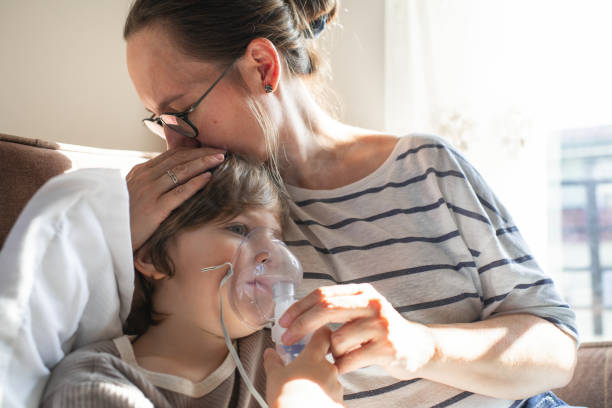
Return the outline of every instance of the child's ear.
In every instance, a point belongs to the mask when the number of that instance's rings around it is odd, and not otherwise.
[[[156,269],[152,262],[148,252],[142,248],[138,249],[134,255],[134,266],[136,270],[144,276],[154,280],[158,280],[162,279],[167,278],[167,275],[160,272]]]

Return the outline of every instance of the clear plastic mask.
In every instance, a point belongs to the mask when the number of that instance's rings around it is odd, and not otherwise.
[[[250,328],[259,329],[274,321],[275,294],[277,297],[279,288],[289,287],[296,288],[302,282],[303,271],[300,263],[283,242],[275,235],[275,231],[269,228],[257,227],[247,234],[237,249],[230,266],[231,270],[226,284],[228,300],[235,314]],[[222,265],[201,269],[205,271],[220,268]]]

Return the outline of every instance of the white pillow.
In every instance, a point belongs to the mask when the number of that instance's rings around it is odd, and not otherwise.
[[[52,178],[34,196],[21,214],[9,235],[0,254],[0,407],[37,407],[50,371],[71,349],[93,342],[122,335],[122,324],[129,313],[133,292],[134,273],[129,224],[129,198],[125,181],[120,172],[114,169],[84,169]]]

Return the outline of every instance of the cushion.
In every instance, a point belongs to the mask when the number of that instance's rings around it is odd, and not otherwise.
[[[33,139],[3,134],[0,133],[0,172],[2,176],[0,180],[0,206],[2,213],[0,220],[0,250],[16,218],[33,195],[50,177],[80,168],[101,167],[118,169],[125,176],[133,166],[155,156],[156,153],[95,148],[84,146],[50,142],[38,139]]]
[[[553,390],[558,396],[570,405],[590,407],[612,407],[612,342],[586,342],[582,343],[578,351],[578,360],[572,381],[565,387]]]

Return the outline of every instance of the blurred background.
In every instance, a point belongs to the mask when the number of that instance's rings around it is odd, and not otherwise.
[[[611,1],[603,0],[342,0],[338,22],[323,34],[321,42],[333,70],[327,86],[335,96],[326,101],[341,119],[351,124],[394,133],[435,133],[449,140],[477,167],[510,211],[540,264],[553,277],[576,312],[583,340],[612,339],[612,104]],[[0,0],[0,133],[94,147],[161,152],[165,145],[145,129],[139,119],[146,116],[127,75],[122,27],[130,2],[126,0],[84,1],[76,0]]]

